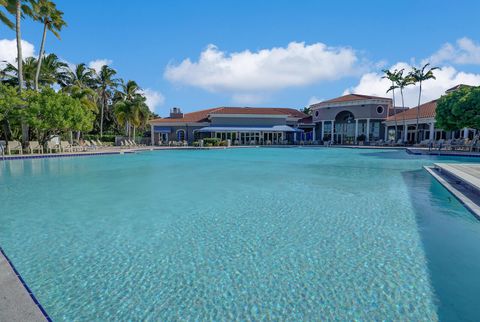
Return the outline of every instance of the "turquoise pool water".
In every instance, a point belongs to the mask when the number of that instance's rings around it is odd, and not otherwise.
[[[411,156],[402,151],[333,149],[274,149],[260,148],[201,151],[160,151],[131,155],[6,161],[0,164],[0,244],[53,320],[101,321],[113,320],[410,320],[478,321],[478,295],[480,291],[480,223],[421,167],[443,159]]]

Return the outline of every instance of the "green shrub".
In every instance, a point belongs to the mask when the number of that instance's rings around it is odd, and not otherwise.
[[[115,141],[115,135],[103,135],[100,139],[100,136],[99,135],[91,134],[83,134],[82,137],[87,140],[95,140],[99,139],[102,142],[107,142],[114,143]]]
[[[206,138],[202,140],[204,141],[204,145],[210,144],[210,146],[218,146],[221,141],[219,138]]]

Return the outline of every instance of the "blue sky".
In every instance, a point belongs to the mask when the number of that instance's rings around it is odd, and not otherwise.
[[[128,1],[88,0],[80,1],[58,0],[56,5],[64,12],[68,26],[62,33],[62,41],[48,37],[46,51],[54,53],[71,63],[89,62],[101,59],[109,60],[122,78],[135,80],[152,95],[156,97],[155,111],[164,116],[170,107],[177,106],[187,111],[216,106],[283,106],[300,108],[311,102],[361,90],[365,94],[384,94],[386,84],[378,80],[381,69],[432,60],[443,69],[437,82],[426,87],[426,100],[435,98],[456,81],[480,84],[480,31],[478,20],[480,1],[443,1],[439,0],[373,1],[249,1],[152,1],[134,2]],[[30,21],[24,21],[23,38],[38,50],[42,27]],[[0,26],[0,39],[14,39],[14,33]],[[412,88],[407,94],[407,102],[414,101],[415,92]],[[207,58],[199,63],[202,51]],[[189,63],[181,64],[186,59],[190,59]]]

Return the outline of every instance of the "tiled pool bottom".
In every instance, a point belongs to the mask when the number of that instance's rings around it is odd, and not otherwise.
[[[411,156],[402,151],[373,151],[342,149],[306,149],[256,149],[209,151],[167,151],[95,158],[6,161],[0,171],[0,244],[53,320],[325,320],[475,320],[477,296],[480,291],[480,223],[430,176],[421,167],[443,159]]]

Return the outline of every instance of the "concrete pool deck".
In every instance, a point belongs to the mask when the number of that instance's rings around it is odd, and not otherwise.
[[[23,280],[0,247],[0,321],[22,322],[25,321],[51,321],[51,320],[26,285]]]
[[[425,167],[428,172],[448,190],[474,214],[480,220],[480,164],[460,164],[436,163],[433,166]]]

